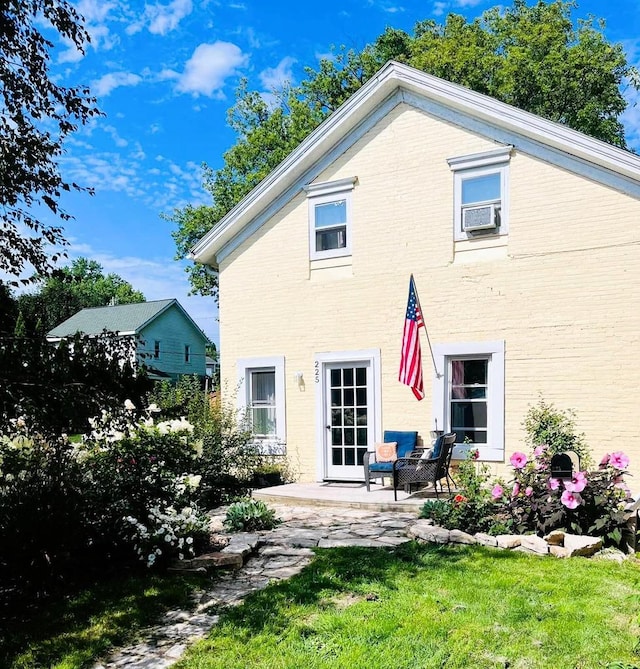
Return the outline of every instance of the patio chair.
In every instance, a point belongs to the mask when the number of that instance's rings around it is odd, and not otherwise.
[[[414,484],[432,484],[437,497],[439,496],[438,483],[442,492],[443,490],[442,478],[446,480],[449,496],[451,492],[450,482],[455,483],[451,477],[449,469],[453,448],[456,438],[456,433],[451,433],[440,435],[435,442],[431,453],[422,449],[415,450],[406,457],[400,458],[392,463],[393,475],[394,498],[397,502],[397,490],[401,486],[410,493]]]
[[[370,481],[381,478],[383,486],[385,477],[393,479],[393,461],[380,462],[376,460],[376,455],[375,451],[366,451],[363,459],[365,478],[367,491],[370,491]],[[403,459],[416,449],[417,437],[417,431],[394,431],[386,430],[383,435],[383,443],[396,443],[396,456]]]

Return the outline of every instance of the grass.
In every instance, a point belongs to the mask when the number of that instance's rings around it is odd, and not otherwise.
[[[349,548],[318,551],[316,559],[299,575],[251,595],[244,605],[226,611],[208,639],[193,646],[176,669],[319,669],[323,668],[368,669],[492,668],[629,669],[640,666],[640,566],[636,563],[619,564],[582,559],[558,560],[478,547],[454,548],[411,544],[392,550]],[[113,647],[134,641],[139,630],[157,620],[166,608],[185,606],[201,580],[145,574],[115,578],[85,588],[54,603],[50,601],[38,613],[0,621],[0,666],[4,669],[82,669],[90,666]]]
[[[318,557],[302,574],[252,595],[243,606],[228,611],[207,639],[193,646],[179,665],[180,669],[300,669],[342,668],[361,669],[498,668],[625,669],[640,667],[640,567],[634,563],[617,564],[576,559],[558,560],[474,547],[457,548],[411,545],[392,551],[354,548],[319,551]]]
[[[88,585],[54,601],[48,600],[41,603],[36,610],[5,612],[0,617],[0,667],[8,669],[78,669],[91,666],[95,660],[107,654],[112,648],[132,641],[143,627],[153,624],[167,608],[190,606],[191,594],[199,581],[175,576],[161,576],[145,573],[110,578]]]

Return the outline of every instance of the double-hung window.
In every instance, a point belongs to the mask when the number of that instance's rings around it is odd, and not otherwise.
[[[238,402],[241,409],[246,410],[255,443],[263,453],[283,453],[286,449],[284,358],[280,356],[263,358],[240,359],[237,364],[238,376],[241,386]]]
[[[356,180],[354,177],[335,181],[309,185],[305,187],[308,200],[310,256],[311,261],[352,255],[352,230],[351,197]]]
[[[504,459],[504,341],[489,341],[436,345],[434,349],[434,358],[438,372],[434,379],[434,419],[442,429],[456,433],[456,445],[453,457],[462,457],[467,448],[478,448],[482,460],[499,461]]]
[[[447,161],[454,174],[454,240],[459,241],[487,235],[502,235],[508,233],[508,184],[509,164],[512,147],[509,146],[479,154],[451,158]]]

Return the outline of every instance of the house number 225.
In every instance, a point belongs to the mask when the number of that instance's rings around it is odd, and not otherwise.
[[[315,361],[314,366],[314,373],[315,383],[319,383],[320,381],[320,368],[319,361]]]

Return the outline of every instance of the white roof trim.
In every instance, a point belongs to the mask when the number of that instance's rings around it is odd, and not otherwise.
[[[195,261],[217,267],[217,254],[276,198],[294,184],[299,177],[343,138],[365,120],[372,111],[399,88],[403,89],[490,124],[495,127],[510,131],[640,183],[640,157],[634,154],[533,114],[400,63],[390,61],[362,87],[311,133],[298,147],[194,245],[189,255]]]

